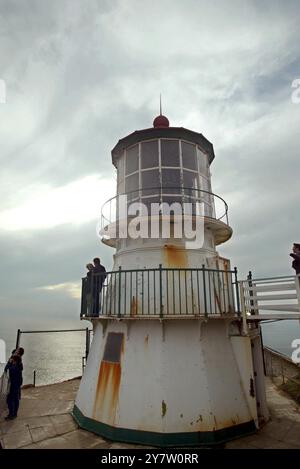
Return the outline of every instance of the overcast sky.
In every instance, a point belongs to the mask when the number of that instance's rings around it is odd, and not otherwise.
[[[1,274],[0,291],[2,328],[13,319],[15,328],[20,327],[63,323],[70,324],[79,316],[78,288],[85,264],[97,255],[110,269],[113,251],[101,244],[96,236],[96,226],[102,203],[115,193],[115,172],[111,162],[110,151],[119,139],[137,129],[149,127],[158,111],[159,93],[163,95],[163,110],[172,125],[186,127],[201,133],[213,143],[216,156],[211,168],[213,191],[228,201],[230,222],[234,232],[231,241],[219,248],[220,254],[229,257],[238,268],[242,278],[250,268],[257,275],[280,275],[293,273],[289,254],[292,241],[300,241],[299,196],[299,157],[300,105],[292,102],[292,81],[300,77],[300,1],[264,1],[138,0],[50,0],[0,0],[0,79],[6,82],[6,104],[0,104],[0,153],[1,163],[0,184]]]

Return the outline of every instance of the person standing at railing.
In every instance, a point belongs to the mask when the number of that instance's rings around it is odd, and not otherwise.
[[[290,256],[294,259],[292,263],[292,267],[295,269],[296,275],[299,275],[300,273],[300,244],[298,243],[294,243],[293,246],[293,253],[290,254]]]
[[[7,370],[8,372],[9,364],[14,356],[18,356],[20,358],[19,365],[20,370],[21,374],[21,387],[23,383],[23,365],[22,358],[24,354],[24,348],[22,347],[17,347],[17,348],[13,350],[10,358],[4,369],[5,373]],[[21,399],[21,388],[20,386],[19,393],[19,399]]]
[[[16,418],[18,413],[20,397],[20,393],[22,382],[22,373],[21,364],[22,364],[20,356],[15,354],[10,359],[6,367],[6,371],[8,371],[10,384],[9,392],[7,396],[7,402],[9,413],[5,420],[11,420]]]
[[[86,295],[87,315],[88,316],[92,316],[93,308],[93,304],[92,287],[92,283],[93,279],[92,278],[92,274],[94,269],[94,265],[92,263],[88,263],[86,266],[87,270],[88,270],[86,278],[86,291],[85,289]]]
[[[93,258],[94,266],[92,273],[93,275],[93,316],[98,316],[100,311],[100,296],[104,281],[105,281],[106,275],[106,271],[105,267],[101,264],[101,262],[99,258]]]

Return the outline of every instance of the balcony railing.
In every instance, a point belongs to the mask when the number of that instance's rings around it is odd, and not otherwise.
[[[161,204],[165,203],[170,206],[175,203],[179,204],[182,215],[187,215],[200,216],[220,221],[228,225],[228,206],[224,199],[214,193],[204,190],[182,187],[151,187],[130,191],[125,193],[119,194],[105,202],[101,210],[101,219],[100,228],[103,233],[111,225],[130,218],[128,211],[131,203],[136,202],[144,204],[148,215],[151,215],[152,203]],[[164,214],[163,206],[159,213]],[[189,208],[184,204],[189,204]]]
[[[241,307],[244,314],[252,316],[258,315],[265,311],[289,313],[300,313],[300,276],[287,276],[263,278],[254,279],[250,273],[247,279],[239,282],[240,286]]]
[[[157,317],[161,318],[174,317],[186,317],[231,315],[235,314],[240,315],[240,303],[236,269],[232,270],[226,270],[208,269],[204,267],[197,269],[183,269],[163,268],[159,266],[158,268],[130,270],[121,270],[96,274],[82,279],[82,289],[81,318],[102,317],[132,318],[137,317]]]

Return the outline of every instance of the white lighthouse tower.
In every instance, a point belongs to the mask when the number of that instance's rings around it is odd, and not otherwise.
[[[201,134],[181,127],[171,127],[167,118],[160,114],[154,121],[152,128],[136,131],[120,140],[112,151],[112,161],[117,170],[117,196],[106,203],[102,211],[102,224],[103,242],[115,249],[113,271],[108,273],[100,293],[97,284],[97,273],[89,288],[87,279],[83,279],[82,318],[92,320],[94,335],[84,374],[79,389],[73,413],[80,426],[113,440],[163,446],[214,444],[253,432],[258,428],[260,419],[267,418],[259,327],[245,328],[241,317],[239,293],[236,269],[231,269],[229,260],[219,256],[216,247],[231,238],[232,230],[228,223],[228,210],[226,202],[211,191],[210,166],[215,156],[212,144]],[[97,310],[88,306],[88,295],[97,305]],[[189,222],[190,230],[184,229]],[[192,240],[191,233],[196,233]]]

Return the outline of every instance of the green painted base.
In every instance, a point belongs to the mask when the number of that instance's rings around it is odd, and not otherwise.
[[[224,443],[233,439],[255,433],[256,427],[253,420],[245,423],[222,429],[214,431],[175,433],[163,433],[143,431],[114,427],[94,420],[84,416],[77,406],[74,406],[72,414],[80,427],[84,429],[102,436],[110,440],[122,442],[163,447],[186,446],[209,446]]]

